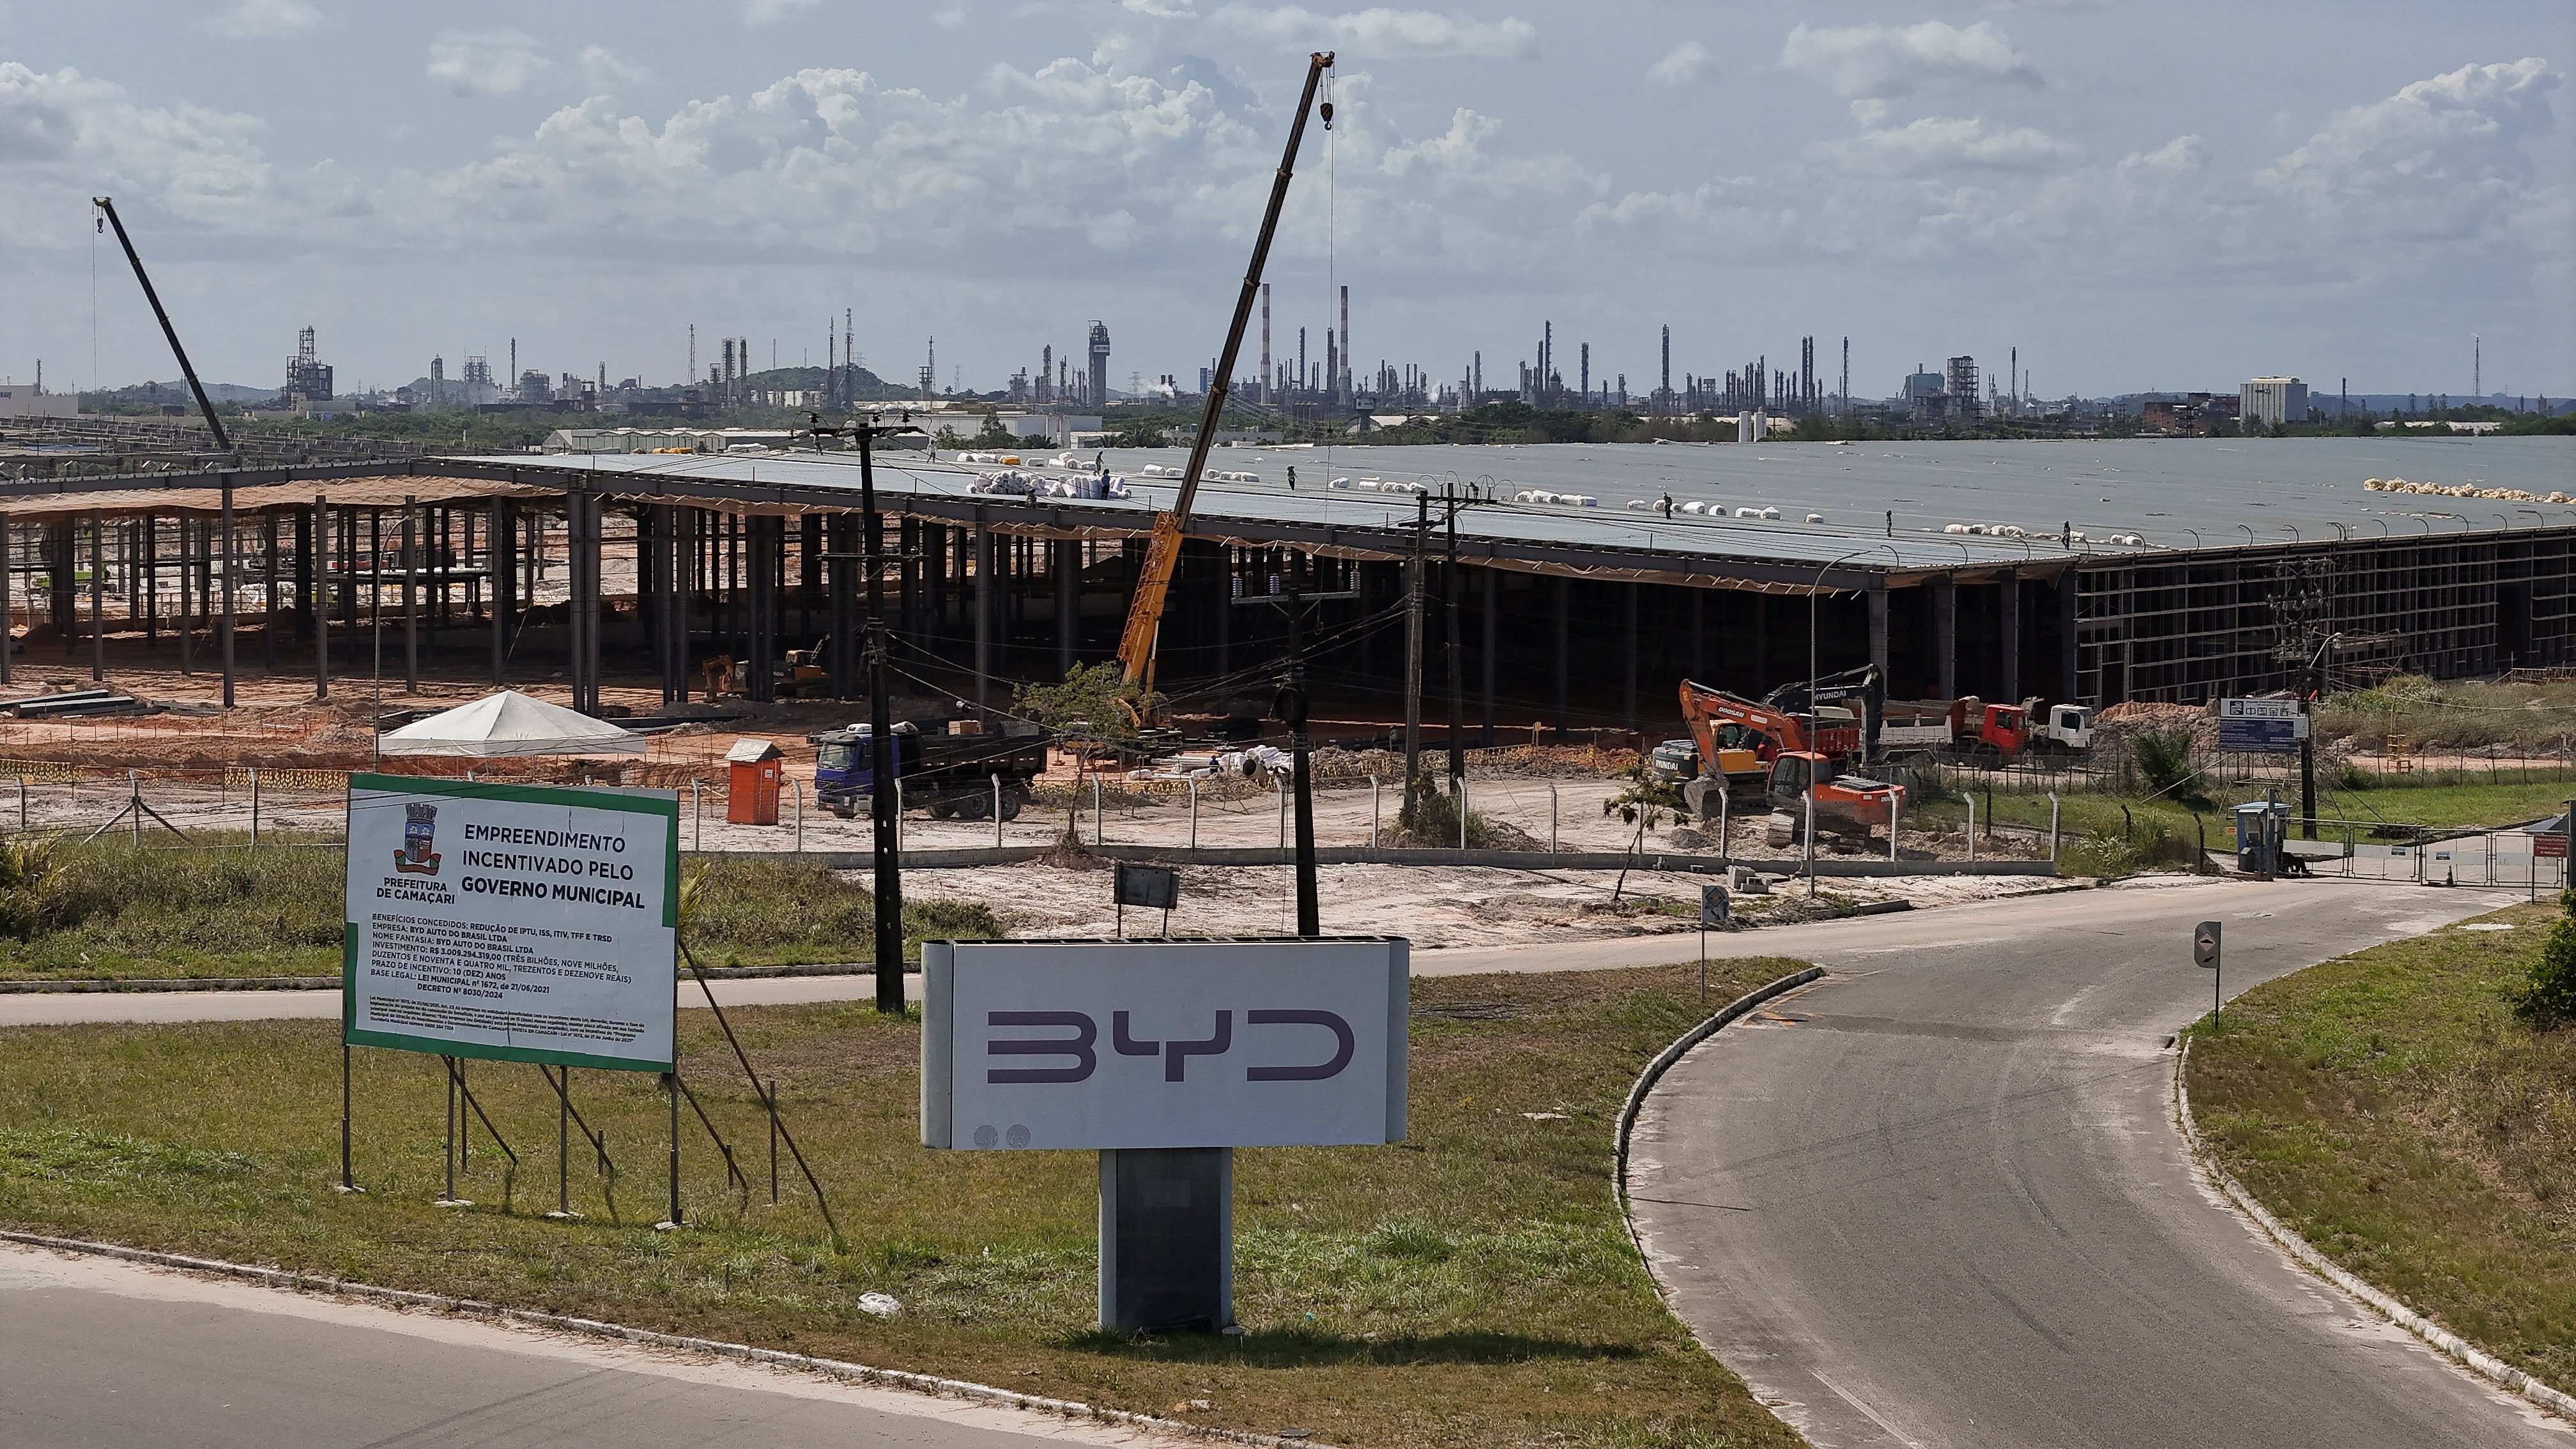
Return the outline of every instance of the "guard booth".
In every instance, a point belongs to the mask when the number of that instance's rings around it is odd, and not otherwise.
[[[2306,875],[2306,863],[2285,855],[2290,807],[2287,802],[2249,801],[2235,807],[2238,870],[2247,874]]]
[[[782,753],[772,740],[744,737],[725,756],[729,769],[727,823],[775,826],[779,823],[781,782],[783,775]]]

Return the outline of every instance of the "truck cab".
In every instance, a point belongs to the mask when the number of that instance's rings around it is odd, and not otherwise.
[[[2090,749],[2094,731],[2094,712],[2088,707],[2070,704],[2058,704],[2050,707],[2041,737],[2042,743],[2064,749],[2081,751]]]
[[[816,804],[846,817],[855,813],[855,802],[869,797],[873,787],[872,727],[864,722],[844,729],[817,736]],[[918,753],[918,729],[908,721],[894,724],[891,733],[894,769],[898,780],[904,775]]]
[[[2028,747],[2030,740],[2028,715],[2020,705],[1988,704],[1983,707],[1972,746],[1981,750],[1989,750],[2008,759],[2017,757]]]

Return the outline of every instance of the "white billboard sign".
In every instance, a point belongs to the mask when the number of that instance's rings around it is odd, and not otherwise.
[[[482,784],[361,774],[350,779],[343,1029],[348,1043],[451,1055],[665,1073],[672,1067],[677,899],[677,796],[663,791]]]
[[[1409,984],[1409,944],[1384,938],[1302,940],[928,943],[924,950],[922,1141],[933,1148],[1033,1150],[1385,1144],[1404,1138]]]

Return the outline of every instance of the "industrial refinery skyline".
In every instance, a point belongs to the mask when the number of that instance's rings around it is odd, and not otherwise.
[[[2563,82],[2576,23],[2546,0],[2436,13],[2405,6],[2223,10],[2230,46],[2208,47],[2192,6],[1933,6],[1932,18],[1741,16],[1652,7],[1613,27],[1555,0],[1469,18],[1431,10],[1317,11],[1157,0],[997,8],[978,0],[874,19],[792,0],[709,7],[444,7],[434,19],[300,0],[250,0],[219,9],[153,4],[0,12],[0,127],[36,141],[0,151],[0,263],[22,282],[0,301],[0,374],[85,385],[166,376],[168,355],[128,279],[102,267],[93,306],[90,195],[116,194],[204,376],[266,384],[296,327],[320,329],[343,388],[409,383],[432,355],[501,357],[511,339],[551,371],[675,382],[716,359],[686,357],[685,324],[744,343],[752,366],[824,365],[840,332],[887,382],[1004,391],[1014,373],[1084,372],[1093,321],[1117,336],[1106,390],[1194,389],[1218,342],[1306,48],[1336,47],[1334,128],[1309,132],[1271,266],[1275,380],[1296,329],[1307,329],[1311,374],[1350,288],[1349,365],[1368,392],[1383,361],[1399,387],[1454,385],[1484,356],[1487,391],[1509,390],[1548,332],[1569,389],[1627,374],[1631,397],[1660,385],[1660,328],[1674,328],[1674,390],[1852,337],[1854,394],[1886,397],[1920,364],[2019,350],[2038,396],[2201,388],[2274,373],[2467,395],[2481,375],[2489,394],[2576,392],[2576,169]]]

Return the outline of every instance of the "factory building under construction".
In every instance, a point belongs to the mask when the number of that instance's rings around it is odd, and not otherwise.
[[[2563,438],[2443,445],[2350,439],[2248,445],[2135,442],[1226,449],[1210,467],[1163,619],[1158,682],[1171,694],[1262,698],[1285,645],[1283,612],[1230,606],[1320,565],[1357,596],[1317,605],[1308,631],[1318,686],[1352,718],[1393,718],[1404,692],[1404,613],[1419,569],[1434,693],[1454,641],[1471,729],[1669,728],[1681,677],[1747,690],[1874,660],[1900,697],[2192,702],[2293,685],[2321,647],[2343,670],[2462,676],[2576,663],[2569,601],[2576,459]],[[605,676],[686,699],[712,656],[738,659],[746,695],[857,693],[861,545],[858,455],[806,446],[746,453],[456,457],[0,483],[20,661],[93,663],[106,636],[159,628],[168,598],[201,630],[229,617],[235,632],[202,666],[328,678],[355,668],[353,629],[395,627],[407,667],[499,681],[562,679],[594,711]],[[1114,657],[1155,510],[1171,506],[1183,454],[1161,450],[1008,461],[909,451],[877,458],[887,605],[901,672],[984,710],[1008,706],[1010,688]],[[807,678],[783,661],[812,648]]]

